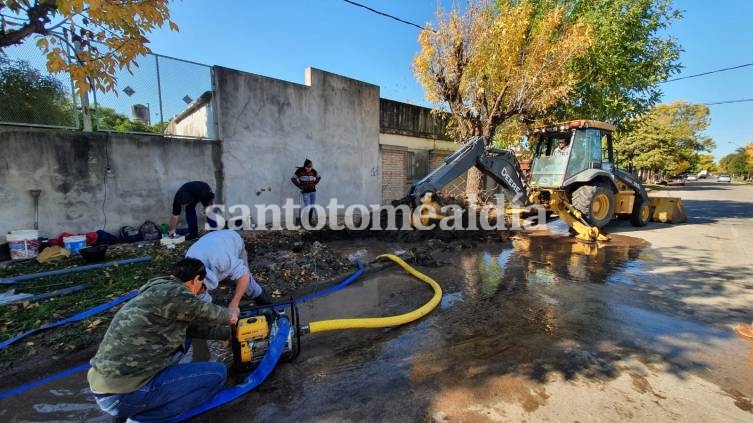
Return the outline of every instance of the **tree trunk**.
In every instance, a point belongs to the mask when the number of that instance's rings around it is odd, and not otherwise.
[[[481,171],[474,166],[468,171],[466,185],[466,197],[468,198],[472,196],[477,199],[480,191],[485,188],[484,183],[484,176]],[[474,129],[474,133],[468,135],[478,136],[482,136],[485,138],[488,148],[488,143],[490,143],[493,135],[492,131],[496,129],[496,125],[493,126],[489,125],[483,126],[481,122],[475,122],[473,127]],[[464,139],[469,139],[467,135]]]
[[[477,198],[481,188],[483,175],[476,167],[472,167],[468,172],[467,176],[466,187],[466,197],[473,196]]]

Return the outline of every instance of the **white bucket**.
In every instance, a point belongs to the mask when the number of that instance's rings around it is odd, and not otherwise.
[[[77,235],[75,236],[69,236],[63,238],[64,247],[69,250],[73,255],[78,254],[79,250],[86,247],[86,237],[82,235]]]
[[[10,255],[12,260],[18,260],[29,259],[37,257],[39,248],[39,235],[37,230],[18,230],[12,231],[5,237],[9,245]]]

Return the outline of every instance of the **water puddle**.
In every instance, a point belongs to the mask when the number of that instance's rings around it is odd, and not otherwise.
[[[452,307],[457,303],[462,300],[462,292],[456,292],[452,293],[446,294],[443,295],[439,306],[441,310],[446,310]]]
[[[111,417],[103,415],[90,393],[85,380],[86,371],[84,371],[32,389],[12,397],[0,400],[0,419],[5,422],[109,422]]]

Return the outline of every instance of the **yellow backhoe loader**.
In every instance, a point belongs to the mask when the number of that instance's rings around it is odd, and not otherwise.
[[[408,199],[415,208],[423,204],[432,207],[422,207],[422,219],[442,216],[437,210],[425,211],[440,206],[432,201],[432,196],[448,183],[474,166],[504,188],[509,199],[517,198],[518,208],[538,204],[565,221],[577,239],[588,242],[608,240],[600,230],[614,218],[622,216],[629,219],[634,226],[645,226],[650,219],[675,223],[685,221],[682,203],[678,198],[650,197],[638,179],[631,174],[614,166],[612,135],[616,128],[609,124],[591,120],[575,120],[536,128],[529,140],[534,147],[529,174],[523,172],[513,151],[487,147],[484,139],[480,137],[471,139],[410,188]]]

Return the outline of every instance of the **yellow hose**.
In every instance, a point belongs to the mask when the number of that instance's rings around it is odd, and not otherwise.
[[[372,318],[363,318],[341,319],[312,322],[308,326],[311,333],[348,329],[367,329],[399,326],[419,319],[431,312],[440,302],[442,295],[442,290],[438,283],[426,275],[419,272],[395,255],[389,254],[384,254],[377,257],[377,259],[383,258],[387,258],[396,263],[413,276],[430,285],[434,291],[434,295],[426,304],[415,310],[404,314],[386,317]]]

